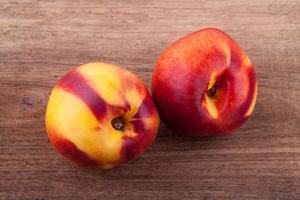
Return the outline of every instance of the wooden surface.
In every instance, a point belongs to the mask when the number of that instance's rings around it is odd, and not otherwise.
[[[244,0],[217,1],[191,0],[138,0],[110,1],[98,0],[80,1],[68,0],[34,1],[0,0],[0,199],[125,199],[131,200],[154,199],[241,199],[300,200],[300,41],[300,0]],[[186,34],[207,27],[219,27],[232,36],[246,51],[255,65],[259,82],[258,100],[253,116],[232,136],[216,138],[186,138],[173,135],[162,123],[159,136],[151,148],[140,158],[114,170],[105,172],[80,170],[63,159],[50,145],[44,128],[44,114],[50,90],[58,79],[69,70],[80,64],[93,61],[102,61],[124,66],[136,73],[150,86],[151,73],[153,65],[159,54],[169,43]]]

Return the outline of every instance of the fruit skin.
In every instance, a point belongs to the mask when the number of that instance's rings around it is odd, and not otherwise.
[[[56,85],[52,91],[49,100],[46,113],[46,127],[49,138],[55,148],[66,158],[74,162],[83,167],[101,169],[108,169],[135,158],[151,145],[157,134],[160,120],[159,116],[150,94],[143,82],[131,72],[113,65],[104,63],[89,63],[76,68],[65,75]],[[121,116],[124,121],[126,127],[122,130],[116,129],[112,126],[112,120]]]
[[[253,111],[256,100],[258,85],[254,68],[249,58],[238,44],[222,31],[215,28],[209,28],[195,32],[176,41],[161,54],[154,69],[152,80],[152,94],[162,119],[166,124],[171,129],[182,134],[194,136],[215,136],[228,134],[243,124]],[[208,96],[210,92],[216,89],[214,96]]]

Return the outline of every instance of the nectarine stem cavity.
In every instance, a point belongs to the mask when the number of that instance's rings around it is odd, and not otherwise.
[[[207,90],[207,93],[208,97],[214,97],[216,94],[217,88],[214,84],[212,87]]]
[[[111,123],[114,129],[124,131],[125,129],[125,123],[126,125],[124,118],[122,116],[118,116],[120,117],[117,117],[113,119],[112,119]]]

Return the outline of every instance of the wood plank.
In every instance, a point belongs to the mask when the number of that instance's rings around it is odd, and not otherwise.
[[[238,0],[220,1],[190,0],[183,1],[177,0],[104,1],[54,0],[50,1],[30,0],[0,0],[0,199],[152,199],[252,199],[293,200],[300,199],[300,69],[300,0],[261,0],[244,1]],[[186,34],[207,27],[219,27],[233,37],[247,51],[255,66],[259,82],[258,101],[253,115],[233,136],[214,138],[189,138],[177,136],[161,124],[159,135],[152,147],[140,158],[113,170],[103,172],[80,170],[63,159],[51,146],[47,138],[44,125],[44,115],[49,93],[57,80],[70,69],[87,62],[100,61],[117,64],[126,67],[143,79],[149,88],[153,65],[162,50],[173,41]]]

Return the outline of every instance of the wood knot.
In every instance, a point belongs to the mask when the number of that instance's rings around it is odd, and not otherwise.
[[[27,97],[23,97],[21,101],[21,105],[32,106],[33,105],[32,100],[30,97],[26,96]]]

